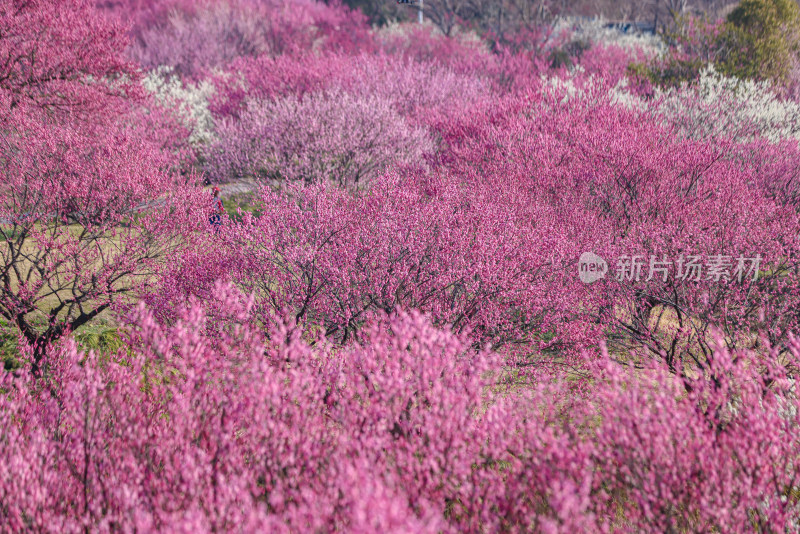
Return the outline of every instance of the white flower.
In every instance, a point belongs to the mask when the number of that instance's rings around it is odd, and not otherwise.
[[[601,78],[594,75],[583,77],[584,69],[578,64],[567,77],[542,75],[541,79],[543,83],[542,89],[544,93],[553,96],[561,96],[561,104],[573,99],[598,101],[609,96],[612,104],[635,110],[644,111],[647,107],[647,102],[629,92],[627,79],[623,78],[613,87],[609,89],[607,84]]]
[[[677,127],[679,132],[686,137],[704,139],[726,137],[738,142],[745,142],[761,136],[774,143],[786,140],[800,140],[800,105],[790,100],[781,100],[768,82],[758,82],[725,77],[710,65],[701,72],[698,83],[656,93],[655,110],[667,123]]]
[[[207,143],[213,138],[214,126],[213,117],[209,109],[209,100],[214,92],[214,86],[205,81],[198,84],[191,84],[185,85],[172,71],[170,67],[162,66],[150,72],[143,80],[143,85],[161,104],[170,109],[174,110],[183,123],[191,132],[189,140],[194,145]]]

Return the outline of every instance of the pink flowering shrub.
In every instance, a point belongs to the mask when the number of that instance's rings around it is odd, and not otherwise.
[[[223,66],[240,56],[253,56],[269,52],[268,38],[257,14],[246,9],[237,9],[226,3],[209,4],[192,12],[172,11],[168,14],[164,23],[143,29],[132,45],[130,53],[132,58],[149,70],[164,65],[172,67],[178,75],[196,77],[206,69]]]
[[[226,321],[214,336],[205,336],[207,317],[197,303],[183,312],[174,327],[162,328],[141,308],[134,317],[130,348],[104,362],[95,354],[80,354],[70,342],[52,349],[47,360],[48,380],[35,382],[0,371],[4,393],[0,398],[0,459],[9,469],[0,470],[0,517],[11,530],[57,528],[63,531],[110,528],[220,530],[241,529],[460,532],[534,530],[548,532],[651,532],[678,529],[738,532],[791,530],[798,520],[796,464],[800,450],[792,437],[798,430],[798,400],[792,384],[800,349],[794,340],[783,366],[773,359],[716,347],[705,372],[682,384],[665,368],[627,369],[604,354],[586,363],[594,378],[579,394],[562,380],[510,382],[495,354],[474,351],[464,339],[436,329],[420,314],[400,314],[371,322],[360,344],[338,351],[321,341],[311,347],[292,326],[275,326],[264,339],[251,328],[247,300],[218,286],[207,306]]]
[[[648,53],[641,49],[629,50],[613,44],[606,45],[600,44],[595,44],[581,54],[579,62],[580,66],[589,74],[600,76],[611,84],[615,83],[626,78],[629,65],[634,62],[641,62],[649,59]]]
[[[179,75],[197,78],[215,68],[224,67],[236,58],[269,55],[294,54],[313,50],[350,50],[371,49],[363,16],[342,6],[330,6],[310,0],[293,0],[289,2],[261,2],[253,0],[205,0],[192,4],[161,9],[162,17],[156,17],[146,26],[136,29],[130,55],[147,69],[166,65],[174,68]]]
[[[220,116],[239,115],[247,99],[277,99],[288,96],[295,96],[301,99],[308,94],[338,89],[367,97],[372,96],[391,102],[393,108],[405,118],[423,122],[429,113],[446,114],[456,107],[468,108],[478,101],[492,96],[495,92],[490,80],[474,75],[459,74],[448,68],[431,63],[423,63],[391,56],[362,54],[354,55],[331,53],[273,57],[241,58],[232,64],[229,72],[213,77],[217,93],[212,100],[212,108]]]
[[[795,532],[800,518],[797,372],[800,368],[798,259],[800,255],[800,152],[788,112],[795,108],[764,83],[748,95],[721,79],[725,110],[710,105],[701,84],[652,101],[625,92],[625,65],[641,51],[601,45],[586,49],[573,68],[554,68],[549,53],[571,36],[541,28],[481,40],[465,32],[448,38],[415,24],[369,29],[362,16],[335,3],[259,0],[0,0],[0,108],[0,349],[20,355],[20,367],[0,374],[0,531],[547,532]],[[222,226],[209,228],[209,196],[196,185],[200,167],[213,182],[255,181],[259,189],[247,211],[222,215]],[[86,328],[113,311],[122,347],[99,354],[77,350]],[[584,284],[577,267],[583,252],[594,252],[609,263],[605,278]],[[707,47],[689,34],[688,70]],[[692,260],[704,266],[686,277]]]
[[[704,373],[694,378],[677,379],[665,368],[648,371],[635,379],[623,368],[607,363],[603,377],[610,382],[592,395],[603,421],[595,433],[596,449],[604,451],[596,466],[598,473],[615,473],[605,480],[604,490],[618,496],[616,500],[632,530],[667,531],[671,529],[782,532],[796,529],[798,519],[797,493],[800,488],[793,466],[798,457],[797,442],[787,437],[796,434],[798,422],[797,398],[794,384],[800,345],[792,338],[786,360],[778,359],[778,350],[762,354],[728,351],[722,336],[718,336]]]
[[[94,355],[80,355],[70,344],[52,353],[47,365],[53,384],[47,389],[3,373],[2,420],[2,464],[13,467],[0,475],[3,523],[13,529],[55,527],[65,531],[118,526],[141,529],[228,529],[327,530],[346,527],[376,531],[387,528],[434,532],[444,526],[443,504],[468,488],[464,483],[489,428],[474,416],[482,401],[489,356],[473,355],[458,338],[437,332],[420,316],[400,316],[373,328],[370,345],[341,355],[321,347],[313,349],[299,339],[298,331],[284,328],[271,332],[275,343],[260,339],[246,325],[247,310],[236,295],[218,293],[220,306],[228,315],[230,328],[211,338],[199,335],[206,320],[199,306],[187,312],[174,328],[162,331],[145,312],[138,313],[135,351],[104,364]],[[42,487],[42,492],[22,491],[32,486]],[[442,486],[442,471],[452,479]]]
[[[216,93],[209,104],[213,112],[221,117],[238,116],[244,110],[247,99],[270,100],[291,96],[302,99],[305,95],[330,89],[340,79],[353,62],[352,56],[338,53],[306,54],[251,57],[239,58],[232,63],[227,71],[211,76],[210,79],[216,89]]]
[[[772,143],[762,140],[746,144],[733,152],[732,159],[736,161],[746,161],[751,165],[756,178],[755,183],[760,190],[779,205],[800,212],[800,182],[798,181],[800,169],[796,163],[800,158],[800,147],[796,141],[786,141],[779,143]]]
[[[197,7],[210,3],[196,0],[94,0],[94,5],[98,11],[111,18],[115,18],[129,26],[129,31],[134,38],[143,30],[157,24],[163,24],[172,12],[194,13]]]
[[[225,275],[240,283],[262,270],[260,285],[242,286],[269,296],[268,309],[298,313],[341,339],[358,330],[362,314],[372,309],[419,308],[432,312],[439,325],[476,328],[478,339],[511,339],[531,327],[540,335],[559,331],[558,342],[568,346],[594,341],[602,325],[621,333],[625,345],[649,347],[653,355],[674,363],[678,353],[690,355],[701,368],[711,346],[710,327],[722,328],[731,347],[753,345],[752,332],[761,329],[778,345],[796,325],[797,284],[792,266],[798,254],[797,228],[796,188],[782,165],[766,174],[757,154],[734,160],[722,156],[732,146],[723,139],[713,143],[682,139],[647,114],[614,105],[602,88],[585,87],[585,96],[564,100],[558,91],[523,98],[507,97],[428,122],[441,138],[441,149],[432,160],[438,171],[426,178],[407,172],[397,186],[375,183],[374,190],[351,202],[346,195],[319,188],[310,199],[267,196],[261,220],[232,230],[234,250],[246,251],[253,261],[209,254],[204,284],[183,273],[187,285],[168,283],[176,292],[182,287],[189,294]],[[445,278],[419,294],[405,291],[404,272],[418,260],[401,269],[408,239],[394,240],[410,231],[423,236],[418,254],[431,263],[431,275],[419,278],[427,284],[444,274]],[[576,264],[581,253],[591,251],[610,261],[611,275],[591,287],[578,284]],[[695,271],[688,279],[682,262],[692,261],[719,261],[720,273]],[[429,228],[454,228],[461,241],[442,241],[423,227],[415,231],[416,217]],[[648,277],[650,260],[669,268]],[[374,224],[395,214],[400,217],[384,229]],[[393,201],[379,200],[373,213],[363,202],[391,196]],[[252,254],[251,245],[273,234],[257,247],[268,255]],[[425,292],[438,289],[447,299],[433,299]],[[331,256],[323,261],[316,251],[329,249]],[[320,227],[309,216],[321,209]],[[573,330],[558,328],[560,321],[571,321]],[[755,256],[761,261],[757,270],[750,270]],[[252,228],[268,233],[254,238]],[[247,267],[235,276],[237,263]],[[478,224],[475,235],[464,230]],[[532,316],[540,326],[530,327]]]
[[[32,348],[33,370],[37,371],[48,344],[88,322],[129,294],[133,294],[157,273],[166,254],[176,251],[183,236],[196,226],[194,194],[176,172],[186,136],[158,106],[147,100],[138,84],[138,72],[120,54],[126,43],[120,27],[98,15],[85,0],[0,3],[0,26],[8,30],[0,33],[0,49],[8,60],[0,77],[0,115],[3,125],[0,135],[0,183],[3,201],[0,210],[0,233],[4,242],[0,258],[5,280],[0,291],[0,316],[18,329],[21,339]]]
[[[377,33],[375,38],[379,45],[380,49],[393,56],[409,58],[419,62],[430,62],[447,66],[460,73],[475,73],[486,70],[492,63],[494,59],[480,40],[476,36],[468,35],[453,37],[446,37],[435,32],[432,26],[421,26],[414,24],[391,26]]]
[[[329,181],[345,188],[360,188],[391,164],[421,166],[425,154],[434,148],[424,130],[411,126],[393,109],[390,101],[371,95],[361,96],[335,90],[300,99],[292,96],[274,101],[251,101],[238,120],[225,121],[217,127],[218,142],[209,148],[207,169],[212,179],[222,182],[234,178],[254,178],[260,180],[283,180],[310,183]]]
[[[378,95],[391,101],[394,107],[403,117],[407,117],[416,123],[425,123],[428,114],[448,115],[457,109],[470,109],[479,102],[492,97],[496,92],[490,80],[478,74],[460,74],[449,68],[438,66],[434,63],[402,60],[388,56],[381,56],[374,58],[362,56],[355,60],[341,77],[341,85],[349,90]]]
[[[23,2],[4,0],[0,4],[0,23],[4,29],[0,37],[0,52],[5,59],[0,71],[0,111],[4,125],[4,132],[14,128],[15,117],[9,114],[35,110],[46,110],[52,112],[67,112],[84,119],[94,113],[101,114],[109,108],[116,109],[125,101],[121,96],[136,89],[132,83],[110,84],[110,79],[116,77],[134,77],[133,68],[120,53],[127,43],[122,26],[105,20],[94,12],[89,1],[84,0]],[[88,77],[94,78],[96,83],[81,83]]]
[[[584,252],[593,252],[608,260],[610,272],[604,281],[586,287],[585,310],[635,340],[634,345],[647,344],[655,356],[674,359],[676,352],[687,351],[700,363],[710,350],[710,325],[722,327],[732,347],[752,342],[752,331],[766,329],[776,344],[797,327],[794,311],[798,298],[795,265],[798,255],[796,195],[796,187],[785,165],[795,156],[784,155],[784,163],[765,175],[762,154],[756,151],[731,160],[725,155],[738,153],[729,142],[706,143],[681,139],[644,113],[612,104],[604,91],[598,90],[591,96],[564,98],[563,93],[507,102],[439,125],[444,144],[449,149],[438,156],[459,178],[474,188],[492,187],[505,192],[519,205],[546,200],[564,213],[573,214],[565,225],[575,228],[573,221],[583,219]],[[677,262],[696,255],[701,263],[716,258],[724,268],[716,275],[704,270],[687,278]],[[760,257],[760,271],[734,274],[740,258]],[[648,279],[650,258],[658,262],[669,261],[667,272],[656,272]],[[743,265],[746,272],[753,266],[751,261]],[[637,255],[638,271],[631,261]]]
[[[626,310],[613,319],[635,338],[650,347],[655,355],[665,356],[671,365],[680,349],[700,367],[711,349],[710,326],[715,324],[723,330],[731,348],[751,343],[747,333],[761,329],[785,340],[786,333],[797,326],[790,311],[797,306],[797,280],[793,265],[798,256],[797,211],[777,202],[757,186],[756,161],[730,162],[723,157],[727,144],[714,145],[678,140],[651,126],[630,124],[616,132],[613,123],[595,127],[577,148],[592,164],[592,188],[585,199],[601,209],[599,216],[611,220],[615,242],[609,251],[617,274],[611,281],[617,288],[611,290],[610,301]],[[650,273],[635,281],[635,257]],[[749,259],[742,266],[742,258],[761,258],[759,267]],[[690,272],[692,260],[705,266]],[[592,116],[604,121],[602,112],[595,110]],[[666,271],[651,272],[656,263]],[[608,115],[613,122],[620,117]],[[717,263],[717,272],[709,266]]]
[[[229,225],[211,248],[198,247],[191,257],[177,260],[160,288],[150,298],[167,320],[189,295],[206,296],[218,278],[232,281],[256,297],[256,310],[266,324],[275,315],[290,314],[308,328],[320,328],[331,338],[343,343],[360,335],[366,317],[376,311],[391,312],[397,308],[421,310],[431,314],[435,324],[462,332],[469,331],[476,342],[504,343],[526,338],[535,346],[569,348],[596,338],[596,326],[582,319],[578,311],[584,290],[570,268],[579,253],[579,231],[565,231],[558,213],[541,203],[515,207],[513,198],[488,190],[465,191],[456,179],[408,175],[388,175],[374,182],[368,190],[355,196],[331,186],[294,187],[285,192],[264,192],[258,218],[247,218],[239,225]]]

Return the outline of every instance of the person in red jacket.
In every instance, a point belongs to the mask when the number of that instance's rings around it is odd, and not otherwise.
[[[220,196],[220,189],[215,186],[212,193],[211,205],[209,221],[215,233],[218,233],[222,222],[222,215],[225,210]]]

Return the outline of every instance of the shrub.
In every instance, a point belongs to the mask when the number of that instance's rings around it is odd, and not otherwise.
[[[376,311],[391,312],[397,308],[421,310],[430,313],[435,325],[469,333],[476,342],[500,345],[525,339],[538,348],[554,347],[573,348],[579,341],[591,337],[592,326],[579,319],[579,282],[568,267],[580,250],[559,222],[569,216],[536,202],[515,206],[515,191],[503,192],[481,187],[468,191],[455,179],[390,174],[375,181],[367,191],[355,196],[323,185],[290,188],[288,192],[264,192],[260,218],[229,226],[225,235],[207,248],[201,245],[191,258],[176,261],[172,273],[152,298],[153,306],[168,317],[189,295],[206,296],[217,278],[229,279],[249,293],[254,292],[259,316],[268,325],[275,315],[290,314],[309,330],[321,329],[331,339],[342,343],[359,337],[366,317]]]
[[[725,21],[709,22],[694,18],[679,19],[678,29],[668,36],[670,51],[663,59],[653,62],[648,66],[639,65],[632,70],[635,75],[646,78],[662,87],[676,87],[682,83],[695,81],[701,71],[710,62],[722,73],[728,76],[759,81],[769,80],[784,90],[794,91],[800,48],[800,8],[791,0],[742,0]]]
[[[726,30],[721,37],[725,53],[717,65],[722,73],[738,77],[761,80],[770,79],[779,83],[786,82],[792,68],[796,65],[800,51],[800,8],[797,3],[790,0],[742,0],[728,16]]]
[[[7,393],[0,398],[2,462],[11,468],[0,474],[3,524],[13,529],[57,527],[63,531],[118,526],[146,529],[191,528],[198,531],[262,528],[273,530],[396,529],[437,532],[443,525],[445,501],[469,499],[471,463],[478,460],[490,427],[478,417],[491,358],[470,352],[460,339],[435,331],[420,315],[400,316],[374,325],[367,345],[342,355],[320,346],[312,350],[289,326],[271,332],[277,343],[266,343],[247,326],[247,306],[237,294],[217,292],[219,309],[229,322],[216,336],[202,336],[206,320],[199,306],[186,311],[179,325],[164,331],[145,312],[136,313],[135,346],[105,364],[94,354],[82,355],[70,343],[52,351],[48,364],[52,386],[47,390],[3,372],[1,382]],[[38,486],[44,491],[21,491]]]
[[[800,105],[791,100],[780,99],[769,82],[758,82],[727,77],[717,72],[712,65],[702,70],[697,83],[657,93],[654,109],[676,128],[678,135],[702,140],[711,139],[729,139],[741,143],[764,137],[774,143],[786,140],[800,140]]]
[[[645,273],[651,259],[672,261],[666,281],[656,275],[645,283],[645,274],[636,282],[612,276],[588,287],[580,309],[621,335],[635,347],[648,346],[656,359],[680,352],[701,362],[710,350],[709,326],[715,324],[724,329],[731,347],[747,343],[753,330],[767,325],[775,343],[784,343],[788,332],[797,327],[794,311],[798,297],[795,264],[798,253],[795,173],[786,172],[797,154],[796,150],[765,174],[764,156],[772,161],[777,154],[751,144],[743,149],[724,139],[716,143],[675,138],[673,131],[643,111],[615,105],[606,87],[590,88],[582,98],[566,98],[565,91],[543,92],[539,100],[509,101],[505,110],[499,106],[451,120],[441,132],[449,153],[441,156],[456,176],[470,187],[517,199],[514,206],[542,202],[559,214],[560,230],[585,252],[592,251],[610,261],[611,272],[621,272],[618,261],[638,255]],[[757,282],[734,283],[729,279],[715,282],[704,270],[701,279],[688,281],[677,278],[680,255],[699,255],[703,262],[716,255],[751,258],[761,254],[761,271]]]
[[[176,74],[168,67],[160,67],[148,73],[143,80],[143,85],[153,96],[160,105],[175,112],[185,127],[191,132],[188,139],[194,145],[209,143],[213,138],[214,120],[209,108],[209,102],[214,93],[214,87],[206,81],[195,84],[190,82],[184,84]]]
[[[173,67],[179,75],[196,79],[214,69],[225,67],[236,58],[309,52],[313,49],[338,50],[369,49],[370,44],[363,16],[340,6],[329,6],[310,0],[294,0],[288,4],[264,2],[253,0],[233,0],[229,2],[206,1],[169,11],[166,17],[158,18],[136,32],[129,54],[148,70],[163,66]]]
[[[0,292],[0,316],[15,325],[31,348],[35,372],[48,344],[83,325],[142,286],[159,269],[159,259],[179,245],[179,237],[193,228],[193,198],[173,171],[180,161],[170,150],[183,141],[177,130],[162,128],[168,121],[144,97],[137,72],[120,54],[126,43],[120,27],[99,16],[86,1],[0,3],[0,24],[9,31],[0,33],[0,49],[9,59],[0,78],[0,116],[3,120],[0,150],[0,182],[2,189],[0,232],[5,243],[0,255],[5,281]]]
[[[79,353],[71,342],[54,348],[48,355],[48,380],[35,382],[0,371],[0,461],[8,468],[0,471],[0,519],[12,530],[57,528],[64,532],[109,528],[210,531],[235,529],[460,532],[538,530],[658,532],[680,529],[735,532],[791,530],[798,520],[797,477],[799,413],[792,371],[800,362],[800,344],[793,342],[784,364],[746,352],[729,353],[719,340],[705,372],[683,383],[659,365],[637,371],[621,366],[605,352],[584,362],[594,378],[579,389],[553,377],[541,382],[519,377],[513,391],[495,353],[474,351],[464,339],[436,329],[416,313],[373,319],[360,344],[339,351],[318,340],[312,348],[289,323],[270,330],[268,341],[252,330],[247,298],[218,286],[207,307],[215,311],[213,321],[197,303],[180,313],[181,321],[164,329],[142,308],[133,317],[132,345],[110,360]]]
[[[425,124],[432,114],[447,115],[455,108],[469,108],[479,100],[491,98],[497,92],[490,79],[480,75],[460,74],[445,66],[384,55],[327,53],[291,56],[243,58],[231,65],[231,70],[214,77],[213,82],[219,90],[212,100],[212,108],[217,115],[238,117],[246,100],[273,100],[292,96],[302,99],[313,93],[341,90],[366,98],[375,97],[388,102],[405,119],[415,124]]]
[[[391,101],[374,95],[356,95],[338,89],[300,98],[292,96],[273,101],[251,101],[238,121],[230,119],[221,122],[217,131],[219,141],[210,147],[207,158],[209,175],[218,181],[247,177],[265,181],[276,180],[300,181],[306,183],[331,182],[346,188],[362,187],[391,164],[422,165],[422,156],[434,148],[423,129],[410,126],[392,107]]]

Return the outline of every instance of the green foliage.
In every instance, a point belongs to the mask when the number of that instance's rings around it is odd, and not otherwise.
[[[730,13],[725,29],[720,38],[720,44],[725,53],[717,65],[718,70],[726,75],[760,80],[771,79],[778,81],[785,81],[800,50],[800,9],[794,0],[742,0],[735,10]]]
[[[555,48],[549,53],[548,58],[552,68],[560,68],[565,67],[570,68],[577,62],[584,52],[590,49],[592,45],[591,42],[585,39],[575,39],[560,47]]]
[[[106,325],[93,325],[90,327],[86,327],[75,333],[74,338],[79,348],[84,351],[94,351],[101,354],[108,354],[115,353],[125,346],[123,341],[119,334],[117,327]]]
[[[697,80],[700,72],[706,64],[702,60],[696,59],[682,59],[672,56],[666,58],[653,64],[631,63],[627,70],[628,76],[632,78],[633,82],[639,84],[645,82],[661,88],[676,88],[684,83]]]
[[[243,193],[227,197],[222,199],[224,209],[228,216],[235,221],[240,221],[241,219],[239,212],[247,212],[256,217],[260,217],[260,212],[257,195],[253,193]]]
[[[82,327],[72,336],[80,350],[87,352],[91,350],[99,354],[114,354],[124,347],[124,343],[116,326],[101,324],[92,324]],[[8,371],[20,368],[22,364],[19,347],[19,332],[15,326],[2,320],[0,324],[0,359],[4,368]]]
[[[709,63],[713,64],[717,71],[729,77],[758,80],[769,80],[781,85],[786,83],[800,52],[800,8],[794,0],[742,0],[723,23],[714,23],[695,17],[679,18],[675,30],[661,35],[670,47],[669,54],[648,64],[634,64],[629,69],[629,74],[634,80],[645,81],[662,88],[676,87],[684,83],[693,83],[698,79],[700,71]]]

